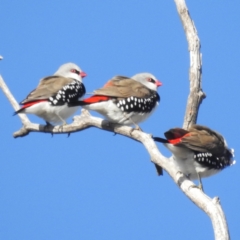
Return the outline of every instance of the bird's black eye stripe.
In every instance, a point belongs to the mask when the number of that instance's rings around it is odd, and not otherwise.
[[[148,78],[148,81],[153,83],[157,82],[153,79],[151,78]]]
[[[79,71],[75,69],[71,69],[71,72],[76,73],[78,75],[80,75],[80,71]]]

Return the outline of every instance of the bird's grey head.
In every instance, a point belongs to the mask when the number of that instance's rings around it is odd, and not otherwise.
[[[148,88],[154,91],[157,91],[157,88],[163,84],[161,82],[157,80],[155,76],[149,73],[140,73],[138,74],[137,74],[131,77],[133,79],[141,83],[147,87]]]
[[[58,70],[54,73],[54,75],[61,76],[68,78],[72,78],[74,79],[82,82],[82,78],[83,78],[87,75],[86,73],[82,71],[80,67],[73,63],[66,63],[62,65],[61,65]]]

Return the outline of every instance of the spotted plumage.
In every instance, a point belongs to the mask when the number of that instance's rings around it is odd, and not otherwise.
[[[141,113],[148,113],[152,111],[159,102],[160,100],[158,93],[153,91],[152,93],[153,94],[148,97],[144,98],[134,97],[132,96],[121,100],[117,99],[116,102],[117,107],[123,111],[124,112],[128,113],[132,112]]]
[[[216,156],[209,152],[194,152],[194,160],[198,162],[200,165],[204,166],[210,170],[211,169],[219,170],[223,170],[225,167],[230,166],[234,163],[233,162],[231,159],[231,154],[232,156],[233,152],[229,150],[222,156]]]
[[[70,103],[69,106],[81,106],[86,109],[96,111],[101,114],[111,122],[127,125],[137,124],[143,121],[149,117],[153,112],[160,101],[160,97],[157,92],[157,88],[162,85],[152,74],[148,73],[141,73],[135,75],[131,78],[121,76],[117,76],[110,80],[105,84],[103,88],[98,89],[94,91],[94,95],[82,101],[78,101],[74,103]]]
[[[64,103],[69,103],[77,101],[80,98],[84,95],[86,91],[84,85],[80,82],[76,80],[72,80],[74,81],[67,85],[66,85],[59,90],[56,94],[49,98],[48,99],[49,102],[54,106],[60,106],[66,104]]]
[[[39,84],[36,89],[29,93],[27,97],[21,102],[22,106],[15,114],[28,113],[36,115],[41,118],[42,118],[48,123],[61,123],[66,124],[65,120],[71,116],[79,107],[69,108],[67,104],[76,101],[82,97],[85,93],[85,88],[82,82],[82,78],[87,75],[75,64],[71,63],[64,64],[55,72],[53,76],[46,77],[40,80]]]
[[[234,164],[235,162],[233,159],[234,155],[233,149],[229,149],[227,146],[226,140],[217,132],[207,127],[199,125],[193,125],[188,131],[180,128],[175,128],[171,129],[165,133],[166,139],[155,137],[154,138],[155,141],[162,142],[173,154],[173,159],[183,173],[191,179],[199,179],[213,175],[219,172],[225,168]]]

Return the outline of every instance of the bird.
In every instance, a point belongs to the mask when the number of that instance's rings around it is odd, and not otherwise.
[[[234,164],[235,164],[235,160],[233,160],[234,154],[234,150],[227,147],[227,143],[223,136],[217,132],[205,126],[201,125],[194,124],[187,130],[180,128],[173,128],[164,133],[166,139],[161,138],[157,137],[152,137],[155,141],[163,143],[173,154],[173,159],[178,166],[181,172],[185,175],[191,180],[199,179],[199,188],[203,190],[201,178],[208,177],[218,173],[225,168]]]
[[[86,90],[82,80],[87,74],[82,71],[80,67],[73,63],[66,63],[61,65],[57,71],[51,76],[46,77],[41,79],[37,87],[27,95],[27,96],[20,104],[22,105],[20,109],[16,111],[14,115],[24,113],[37,115],[39,117],[45,120],[47,125],[45,126],[52,126],[52,124],[62,123],[62,126],[66,124],[66,119],[68,118],[77,111],[78,107],[73,108],[69,108],[67,104],[77,100],[85,94]]]
[[[163,84],[155,78],[156,77],[149,73],[139,73],[130,78],[123,76],[115,76],[110,80],[101,88],[94,91],[94,95],[81,101],[77,101],[67,104],[72,107],[81,106],[88,110],[93,110],[99,113],[105,117],[109,122],[116,123],[124,125],[136,125],[138,129],[140,129],[137,124],[147,119],[153,112],[160,101],[160,97],[157,92],[157,88]]]

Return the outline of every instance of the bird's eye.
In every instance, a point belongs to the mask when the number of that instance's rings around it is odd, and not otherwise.
[[[78,75],[80,75],[80,72],[79,71],[75,69],[71,69],[70,71],[77,74]]]
[[[146,79],[150,82],[155,83],[155,80],[151,78]]]

